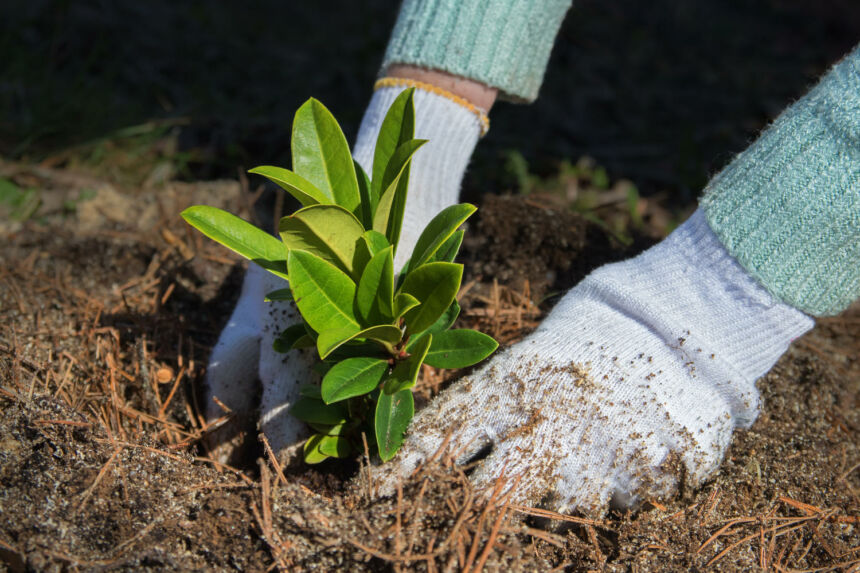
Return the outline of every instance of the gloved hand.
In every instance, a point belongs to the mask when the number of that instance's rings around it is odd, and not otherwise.
[[[253,432],[257,418],[255,407],[259,394],[260,426],[277,455],[286,455],[287,449],[305,436],[305,425],[287,413],[297,397],[300,385],[314,381],[310,367],[313,362],[313,349],[282,354],[273,350],[272,343],[285,328],[298,322],[299,314],[292,302],[263,302],[267,293],[288,286],[285,281],[251,264],[235,309],[211,354],[206,376],[206,415],[208,420],[215,420],[226,412],[213,398],[217,398],[234,413],[231,421],[209,435],[207,441],[214,459],[226,463],[235,462],[243,436]],[[415,137],[430,140],[415,156],[412,162],[409,190],[395,268],[399,269],[406,262],[424,226],[441,210],[457,201],[463,173],[483,128],[476,112],[444,96],[417,88],[414,95],[415,115]],[[353,152],[355,158],[367,172],[371,172],[374,145],[383,119],[392,102],[404,88],[400,85],[377,89],[365,114]],[[258,391],[257,379],[262,383],[262,395]]]
[[[423,460],[434,454],[450,433],[450,452],[460,451],[459,464],[490,448],[470,478],[479,486],[488,486],[503,473],[508,477],[521,476],[512,500],[563,510],[575,509],[600,515],[610,502],[623,506],[672,492],[683,478],[695,486],[717,469],[736,427],[749,427],[759,412],[755,380],[769,370],[791,341],[814,326],[811,317],[775,299],[745,272],[714,235],[699,210],[667,239],[632,260],[601,267],[565,295],[537,330],[440,395],[416,417],[396,458],[374,470],[384,493],[388,493]]]

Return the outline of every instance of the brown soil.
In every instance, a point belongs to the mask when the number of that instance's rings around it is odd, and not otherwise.
[[[209,461],[200,444],[207,429],[200,418],[197,396],[209,351],[238,294],[242,265],[224,250],[187,229],[175,214],[188,203],[207,203],[238,209],[239,184],[166,184],[154,190],[128,190],[67,172],[2,165],[4,175],[45,190],[42,196],[58,205],[85,186],[98,194],[75,210],[43,208],[41,221],[4,226],[0,278],[0,570],[225,570],[428,571],[485,570],[654,571],[857,570],[860,556],[860,360],[857,350],[860,307],[823,321],[788,352],[761,382],[764,412],[750,431],[738,432],[720,472],[702,488],[647,503],[639,511],[594,521],[513,507],[502,497],[477,495],[461,472],[444,460],[426,468],[394,498],[372,499],[358,463],[331,463],[315,469],[291,468],[285,477],[267,456],[248,468],[226,468]],[[463,290],[464,322],[492,332],[508,343],[533,328],[556,292],[570,286],[593,266],[628,255],[650,241],[647,226],[627,249],[597,225],[534,197],[485,198],[464,255],[470,270]],[[445,382],[429,369],[421,392],[429,397]]]

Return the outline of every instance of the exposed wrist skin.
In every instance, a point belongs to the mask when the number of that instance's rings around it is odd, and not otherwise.
[[[398,64],[393,64],[385,70],[384,76],[414,80],[433,85],[464,99],[479,108],[485,113],[489,112],[498,95],[498,89],[473,80],[438,70],[427,69],[415,66]]]

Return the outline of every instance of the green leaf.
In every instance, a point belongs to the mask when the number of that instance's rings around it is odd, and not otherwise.
[[[326,435],[321,438],[317,447],[319,452],[330,457],[341,458],[348,457],[353,451],[352,447],[348,439],[342,436],[332,435]]]
[[[390,244],[384,234],[374,230],[369,230],[364,233],[363,238],[368,246],[369,251],[372,256],[390,246]]]
[[[349,358],[334,365],[323,378],[321,390],[322,399],[328,404],[341,401],[350,398],[366,394],[378,386],[388,369],[388,364],[386,360],[371,358]]]
[[[337,436],[342,435],[347,428],[347,424],[330,425],[322,424],[316,424],[311,423],[307,424],[317,433],[327,436]]]
[[[306,441],[303,447],[303,455],[305,463],[310,464],[316,464],[322,462],[330,456],[321,452],[319,448],[321,440],[325,437],[324,435],[314,434]]]
[[[354,274],[360,277],[369,261],[380,251],[390,246],[384,235],[371,229],[365,232],[357,244],[355,253],[353,266]]]
[[[407,351],[411,351],[411,349],[417,342],[422,334],[428,333],[433,334],[441,333],[448,330],[454,323],[459,315],[461,309],[456,299],[454,299],[445,311],[434,324],[429,327],[424,331],[413,335],[407,347]]]
[[[336,204],[351,212],[358,206],[360,199],[358,183],[351,154],[345,137],[335,119],[326,107],[316,99],[311,98],[297,110],[293,123],[292,142],[293,171],[310,182],[327,195],[333,198]]]
[[[284,353],[288,352],[294,348],[296,343],[303,338],[308,336],[304,324],[301,323],[292,325],[283,330],[277,338],[273,342],[273,349],[277,352]]]
[[[358,332],[359,327],[353,313],[353,302],[355,294],[355,283],[344,273],[333,265],[312,254],[299,250],[289,251],[288,264],[291,286],[296,304],[308,325],[317,332],[353,327]]]
[[[406,313],[405,318],[409,333],[418,333],[432,326],[448,308],[455,298],[460,285],[463,269],[462,265],[444,262],[433,262],[420,266],[407,275],[400,292],[410,294],[422,303]]]
[[[312,372],[324,377],[330,369],[333,364],[327,361],[321,361],[315,363],[311,368]],[[313,346],[313,344],[310,345]]]
[[[478,331],[466,329],[444,331],[434,335],[432,343],[425,359],[426,364],[440,368],[462,368],[470,366],[479,362],[487,357],[497,349],[498,343],[491,337]]]
[[[406,312],[420,304],[420,301],[411,295],[406,293],[400,293],[396,295],[394,304],[395,312],[395,320],[399,320]]]
[[[353,339],[360,331],[360,327],[347,326],[349,327],[332,329],[321,332],[318,337],[316,343],[317,350],[321,359],[327,358],[329,354],[345,343]]]
[[[371,193],[371,182],[367,174],[358,162],[353,160],[356,173],[360,198],[360,203],[356,214],[366,229],[372,228],[373,212],[373,201]]]
[[[355,216],[340,206],[332,205],[315,205],[301,209],[290,215],[281,219],[279,225],[280,235],[288,251],[297,250],[307,251],[337,266],[352,276],[356,246],[364,232],[364,228]]]
[[[319,385],[313,384],[302,384],[299,389],[299,395],[305,397],[322,400],[321,393],[321,389]]]
[[[381,189],[384,190],[379,200],[373,219],[373,230],[384,233],[389,243],[395,246],[395,250],[400,231],[407,192],[409,164],[413,155],[427,141],[415,139],[402,144],[394,153],[383,177]]]
[[[297,418],[305,422],[319,424],[335,425],[346,422],[347,414],[346,408],[341,404],[335,404],[327,405],[323,401],[308,397],[300,397],[290,409],[290,413]]]
[[[375,211],[373,221],[372,230],[381,233],[386,233],[388,226],[393,200],[397,190],[397,181],[382,194]],[[387,241],[388,243],[388,238],[385,234]]]
[[[360,342],[357,338],[346,342],[338,347],[325,358],[327,364],[332,364],[348,358],[361,357],[371,357],[384,359],[388,360],[393,352],[389,352],[387,348],[380,348],[380,342]]]
[[[384,386],[384,393],[388,394],[392,394],[415,386],[421,365],[424,361],[432,342],[433,338],[433,334],[427,334],[419,338],[419,339],[411,350],[410,356],[405,360],[398,363],[392,371]]]
[[[414,415],[414,402],[411,390],[403,390],[394,394],[380,393],[376,407],[374,425],[379,454],[382,461],[387,461],[393,458],[403,442],[403,435]]]
[[[290,288],[283,288],[270,292],[264,296],[264,302],[285,301],[293,301],[292,292]]]
[[[362,323],[369,325],[393,321],[393,302],[394,282],[393,259],[393,247],[389,246],[375,255],[365,267],[357,286],[355,302],[356,306],[357,316]]]
[[[474,205],[465,203],[450,206],[444,209],[431,220],[420,235],[412,254],[409,271],[419,267],[430,260],[439,249],[476,210]]]
[[[284,246],[279,240],[244,220],[218,208],[206,206],[193,206],[182,211],[181,216],[191,225],[208,237],[225,246],[276,275],[286,279],[287,275],[285,262],[286,252]]]
[[[392,325],[377,325],[362,330],[358,330],[349,328],[337,329],[321,332],[317,341],[317,348],[320,356],[323,360],[344,344],[356,338],[364,338],[378,342],[384,345],[389,350],[402,339],[402,333],[400,329]]]
[[[261,175],[273,182],[289,193],[295,198],[304,206],[308,206],[318,204],[333,204],[333,198],[325,193],[308,180],[287,169],[273,166],[260,166],[249,170],[249,173]]]
[[[436,252],[430,259],[428,262],[435,262],[439,261],[446,262],[454,262],[462,244],[465,232],[463,230],[459,230],[452,234],[449,238]]]
[[[382,183],[386,168],[395,152],[401,145],[414,138],[414,109],[413,98],[414,88],[410,88],[401,92],[389,108],[380,128],[375,147],[372,171],[373,187],[373,194],[377,202],[384,188]]]
[[[310,348],[315,346],[315,339],[310,335],[306,334],[299,338],[292,344],[291,349],[295,349]]]

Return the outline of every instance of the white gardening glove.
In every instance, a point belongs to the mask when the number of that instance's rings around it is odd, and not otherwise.
[[[298,322],[298,312],[291,302],[263,302],[266,293],[288,286],[285,281],[251,264],[236,308],[211,355],[206,377],[206,414],[209,421],[224,415],[224,410],[212,397],[217,398],[234,412],[233,421],[210,435],[208,442],[214,458],[226,463],[231,461],[242,438],[241,433],[250,431],[256,418],[255,406],[258,394],[256,379],[263,383],[260,401],[261,427],[274,451],[280,455],[306,435],[305,425],[287,413],[298,396],[299,387],[316,379],[310,369],[313,359],[313,349],[282,354],[273,350],[272,343],[285,328]],[[463,174],[481,132],[481,123],[476,113],[442,95],[418,89],[414,93],[415,117],[415,137],[430,140],[414,157],[410,174],[409,191],[395,264],[397,270],[406,262],[423,227],[441,210],[457,201]],[[374,145],[383,117],[404,86],[377,89],[363,119],[353,154],[367,172],[371,172]]]
[[[610,501],[621,506],[672,492],[683,478],[695,487],[718,467],[735,427],[748,427],[758,415],[757,378],[767,372],[792,341],[814,326],[811,317],[775,299],[737,264],[715,237],[700,211],[662,242],[638,257],[596,270],[562,299],[533,335],[499,354],[477,372],[457,382],[417,415],[396,458],[375,471],[385,493],[440,447],[447,434],[452,433],[451,452],[461,449],[458,464],[489,448],[489,453],[470,476],[478,486],[487,486],[503,473],[510,478],[521,476],[513,500],[563,510],[577,509],[592,514],[602,514]]]

